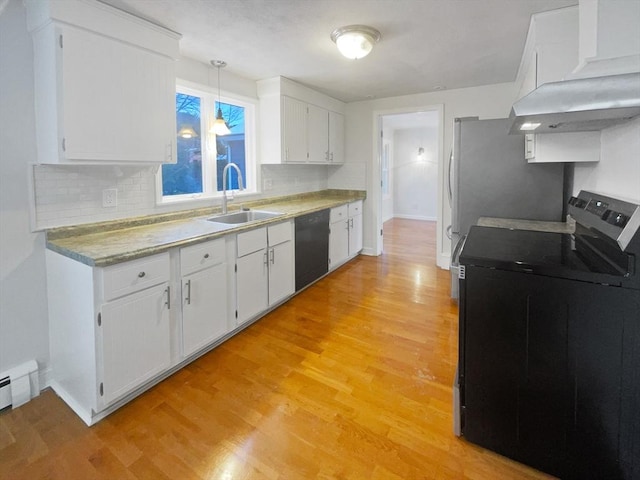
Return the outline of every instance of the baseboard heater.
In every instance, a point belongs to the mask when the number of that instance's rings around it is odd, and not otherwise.
[[[32,398],[38,396],[40,391],[38,373],[38,367],[35,360],[31,360],[0,374],[0,410],[9,407],[16,408],[26,403]]]

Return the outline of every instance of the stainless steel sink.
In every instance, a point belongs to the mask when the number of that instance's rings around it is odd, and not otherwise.
[[[250,210],[246,211],[241,211],[232,213],[224,214],[206,219],[211,222],[226,224],[241,224],[254,222],[277,217],[283,215],[284,213],[254,210]]]

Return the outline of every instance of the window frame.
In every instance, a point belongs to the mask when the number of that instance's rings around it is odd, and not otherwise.
[[[222,191],[217,191],[217,175],[216,160],[217,156],[215,135],[208,133],[215,119],[216,111],[215,106],[216,102],[244,107],[245,174],[247,178],[243,178],[244,182],[244,190],[240,191],[236,190],[234,195],[239,196],[254,195],[260,193],[258,189],[258,177],[259,167],[256,154],[257,133],[256,122],[258,114],[258,100],[224,91],[220,91],[219,99],[217,89],[207,86],[183,80],[177,80],[175,89],[176,93],[200,97],[200,132],[207,132],[201,139],[203,192],[167,196],[163,195],[162,164],[158,169],[156,176],[156,205],[162,205],[181,204],[222,198]]]

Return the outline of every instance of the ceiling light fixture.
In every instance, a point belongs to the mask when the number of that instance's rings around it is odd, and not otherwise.
[[[342,55],[350,59],[359,59],[364,57],[370,53],[373,47],[381,38],[380,32],[374,28],[364,25],[349,25],[337,29],[332,32],[330,36],[337,46]]]
[[[218,136],[227,135],[231,133],[223,117],[220,105],[221,105],[220,96],[220,69],[225,67],[228,64],[224,61],[220,60],[211,60],[211,64],[218,69],[218,106],[217,115],[210,132]]]

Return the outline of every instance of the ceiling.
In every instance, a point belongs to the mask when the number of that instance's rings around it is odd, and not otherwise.
[[[226,60],[230,72],[254,80],[284,76],[346,102],[427,92],[443,88],[452,89],[515,81],[525,41],[531,14],[577,4],[579,0],[102,0],[110,4],[182,34],[180,45],[182,55],[207,64],[213,59]],[[342,57],[329,37],[333,29],[350,24],[367,24],[379,30],[383,37],[368,57],[354,61]]]

